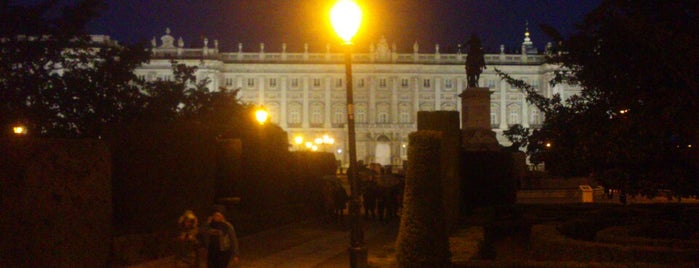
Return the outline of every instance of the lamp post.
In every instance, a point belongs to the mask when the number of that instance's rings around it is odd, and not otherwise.
[[[361,22],[362,12],[358,5],[353,0],[339,0],[333,7],[330,12],[330,19],[334,29],[339,36],[344,42],[345,55],[347,112],[348,142],[348,146],[351,170],[348,174],[350,185],[350,202],[349,209],[351,221],[351,240],[349,249],[350,267],[367,267],[367,250],[364,243],[363,232],[360,214],[359,184],[356,149],[356,144],[353,99],[352,76],[352,58],[351,51],[352,39],[358,30]]]

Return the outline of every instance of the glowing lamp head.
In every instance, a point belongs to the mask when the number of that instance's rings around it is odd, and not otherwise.
[[[304,140],[302,136],[297,136],[295,137],[294,138],[294,142],[298,145],[302,144]]]
[[[266,110],[262,109],[258,109],[255,113],[256,120],[258,121],[260,125],[264,124],[267,120],[269,116],[269,114]]]
[[[25,135],[27,132],[27,128],[21,125],[17,125],[12,128],[14,134],[17,135]]]
[[[351,43],[352,39],[358,30],[361,23],[362,16],[362,12],[359,6],[353,0],[339,0],[332,8],[330,12],[330,19],[335,32],[347,43]]]

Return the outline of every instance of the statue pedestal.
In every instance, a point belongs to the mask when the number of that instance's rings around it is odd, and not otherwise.
[[[459,96],[462,102],[462,147],[467,150],[472,151],[495,151],[500,149],[501,147],[497,141],[495,134],[491,129],[490,114],[490,96],[492,93],[489,88],[475,87],[469,87],[462,92]]]

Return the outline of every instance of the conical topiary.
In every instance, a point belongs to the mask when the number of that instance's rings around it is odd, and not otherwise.
[[[405,184],[403,211],[396,245],[397,251],[396,256],[399,267],[450,267],[450,256],[444,209],[442,199],[440,170],[441,132],[435,131],[419,131],[409,134],[410,141],[408,153],[408,167]]]

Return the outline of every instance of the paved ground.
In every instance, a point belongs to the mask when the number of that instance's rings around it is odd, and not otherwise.
[[[240,243],[241,255],[239,267],[349,267],[349,257],[347,251],[349,243],[349,223],[345,220],[344,224],[328,223],[321,219],[315,219],[281,227],[241,238]],[[386,244],[391,244],[395,239],[398,228],[398,220],[386,223],[375,221],[364,221],[365,237],[366,244],[370,255],[372,254],[371,247],[378,248]],[[164,258],[136,265],[129,267],[136,268],[167,267],[186,267],[177,265],[173,258]]]

